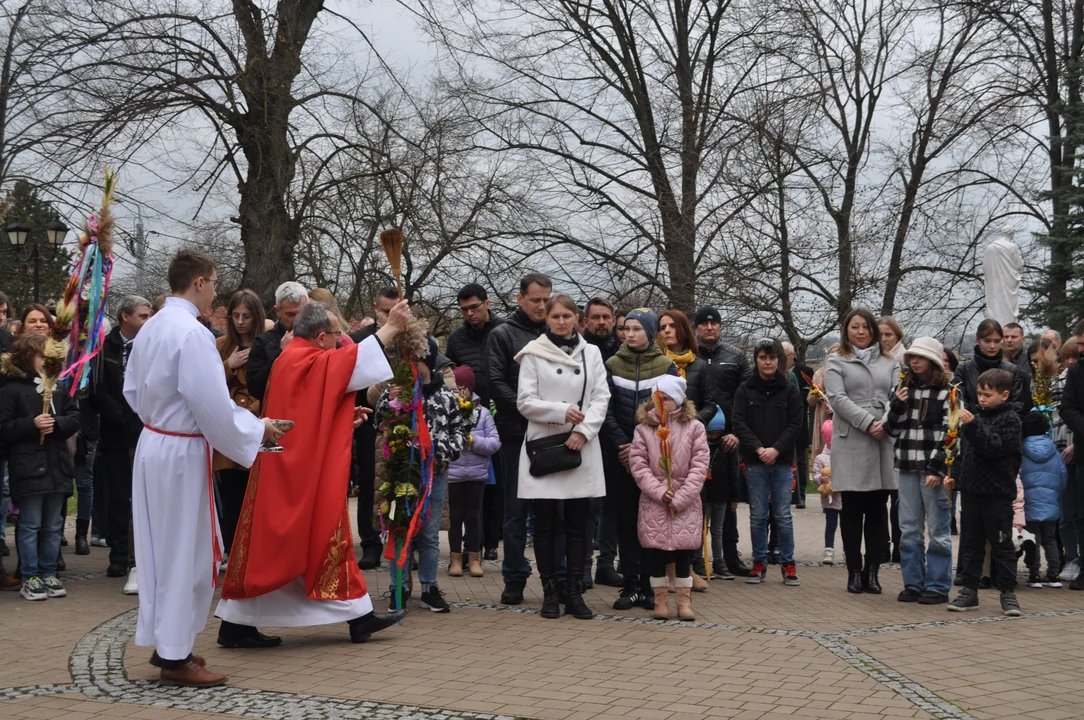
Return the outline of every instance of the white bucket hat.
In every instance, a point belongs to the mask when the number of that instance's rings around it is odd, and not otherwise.
[[[904,357],[906,363],[906,357],[912,355],[930,360],[939,370],[944,371],[943,346],[939,341],[931,337],[921,337],[915,339],[906,351]]]

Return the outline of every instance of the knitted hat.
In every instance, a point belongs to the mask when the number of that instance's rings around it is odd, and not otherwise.
[[[659,321],[655,312],[647,308],[637,308],[629,312],[626,316],[626,321],[631,320],[639,322],[643,327],[648,337],[649,341],[653,342],[658,332]]]
[[[915,356],[927,359],[939,370],[944,371],[943,346],[939,341],[931,337],[921,337],[915,339],[905,353],[904,357],[905,363],[908,356]]]
[[[462,365],[454,368],[453,372],[454,374],[457,386],[466,388],[471,392],[475,392],[475,375],[471,367],[466,365]]]
[[[708,424],[706,430],[709,431],[725,431],[726,425],[725,415],[721,409],[716,405],[717,411],[716,413]]]
[[[687,383],[685,379],[675,375],[664,375],[657,381],[656,388],[657,391],[668,396],[680,407],[685,402],[686,396]]]
[[[831,419],[827,419],[822,425],[821,431],[823,440],[826,446],[831,447],[832,442],[833,423]]]
[[[1022,437],[1042,436],[1047,434],[1049,430],[1049,424],[1046,416],[1039,412],[1029,412],[1024,418],[1022,422]]]
[[[715,307],[706,306],[698,309],[695,314],[694,323],[694,327],[708,322],[721,324],[721,314]]]

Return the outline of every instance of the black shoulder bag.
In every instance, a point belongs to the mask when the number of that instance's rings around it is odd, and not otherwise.
[[[527,441],[525,446],[530,465],[529,472],[533,477],[543,477],[554,473],[572,470],[581,466],[582,460],[581,452],[568,448],[565,444],[571,436],[571,431]],[[577,406],[582,412],[587,382],[586,353],[582,353],[581,359],[583,363],[584,377],[583,388]]]

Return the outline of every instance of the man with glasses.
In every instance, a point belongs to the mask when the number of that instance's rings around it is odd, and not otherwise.
[[[491,399],[485,361],[486,343],[491,332],[505,321],[490,312],[490,303],[486,289],[479,284],[471,283],[464,286],[457,295],[457,302],[464,321],[462,325],[453,330],[447,341],[446,355],[455,365],[469,366],[474,373],[476,385],[475,391],[488,409]],[[483,543],[485,560],[498,560],[497,547],[503,533],[504,501],[502,484],[486,484],[483,496]],[[495,477],[500,478],[503,468],[499,453],[493,456]]]

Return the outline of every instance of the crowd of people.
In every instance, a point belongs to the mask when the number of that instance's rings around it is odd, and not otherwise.
[[[457,295],[463,322],[441,347],[430,337],[419,372],[434,458],[431,503],[448,507],[449,576],[484,576],[483,560],[500,560],[504,605],[521,605],[529,577],[537,569],[543,588],[542,618],[592,618],[583,590],[598,585],[617,588],[614,609],[642,608],[665,620],[673,593],[679,620],[694,620],[691,593],[707,589],[709,579],[766,583],[774,563],[785,586],[799,586],[791,506],[806,507],[806,485],[816,488],[825,519],[822,563],[835,565],[837,530],[847,566],[846,592],[881,594],[881,565],[899,563],[904,587],[897,600],[967,610],[978,606],[980,589],[997,587],[1004,614],[1021,613],[1015,592],[1019,549],[1032,587],[1084,587],[1080,566],[1084,532],[1084,478],[1077,478],[1073,438],[1084,431],[1084,370],[1077,363],[1084,321],[1067,342],[1050,329],[1028,346],[1020,324],[983,320],[968,359],[929,336],[910,339],[896,320],[855,308],[842,320],[839,339],[818,368],[801,364],[791,343],[765,337],[746,349],[725,342],[718,309],[619,309],[600,296],[580,305],[542,274],[522,277],[511,317],[497,318],[485,287],[468,283]],[[10,575],[0,567],[0,586],[35,601],[65,596],[63,547],[68,498],[76,494],[74,550],[85,556],[92,546],[109,547],[106,575],[125,579],[123,593],[139,593],[132,508],[133,463],[144,425],[124,393],[129,352],[144,323],[161,309],[166,298],[123,297],[93,369],[89,390],[73,399],[59,392],[46,412],[36,383],[53,317],[46,305],[32,304],[8,321],[8,300],[1,293],[0,437],[4,452],[4,491],[0,506],[0,561],[7,555],[7,516],[17,514],[14,535],[18,561]],[[229,395],[235,405],[261,418],[273,366],[295,338],[294,322],[312,301],[339,319],[333,346],[359,344],[378,332],[400,299],[394,287],[378,292],[371,318],[351,333],[332,293],[287,281],[277,289],[271,314],[251,290],[236,291],[226,302],[223,331],[198,318],[213,333]],[[384,549],[373,501],[379,483],[378,425],[401,389],[386,381],[358,391],[359,420],[353,433],[348,492],[356,498],[362,570],[378,568]],[[228,569],[251,470],[216,450],[212,459],[216,505]],[[414,547],[421,609],[450,612],[439,585],[440,511],[423,522]],[[409,569],[405,579],[392,574],[391,609],[404,609],[415,589]],[[738,503],[749,503],[749,564],[739,550]],[[258,633],[227,640],[255,644],[274,641]],[[953,559],[951,536],[959,532],[959,554]],[[463,400],[477,409],[469,419],[461,412]]]

